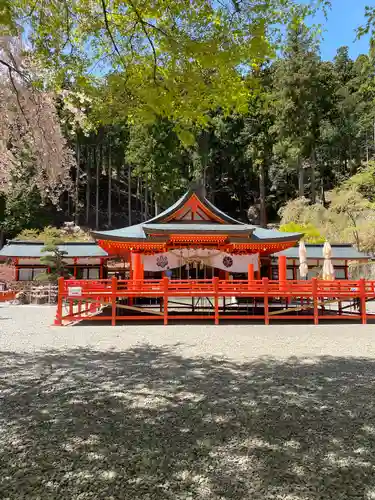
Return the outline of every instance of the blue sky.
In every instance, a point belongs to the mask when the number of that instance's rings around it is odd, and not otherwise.
[[[373,0],[331,0],[332,4],[332,8],[328,13],[328,18],[326,21],[323,15],[317,16],[313,21],[323,25],[323,39],[321,45],[321,53],[322,59],[333,59],[337,48],[344,45],[348,45],[351,58],[356,58],[359,54],[368,52],[369,42],[368,37],[355,42],[355,29],[360,25],[364,23],[364,16],[365,6],[373,4]]]

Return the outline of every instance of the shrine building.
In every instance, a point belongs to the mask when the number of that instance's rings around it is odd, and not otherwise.
[[[172,278],[185,279],[200,279],[218,277],[224,279],[233,273],[248,275],[249,269],[255,278],[260,278],[261,272],[268,276],[271,272],[271,255],[288,249],[295,246],[303,235],[299,233],[286,233],[275,230],[265,229],[238,221],[223,212],[210,202],[205,196],[204,189],[200,186],[192,188],[174,204],[166,210],[146,222],[116,230],[104,231],[96,231],[92,233],[97,243],[109,257],[121,257],[129,261],[132,279],[159,277],[162,272]]]

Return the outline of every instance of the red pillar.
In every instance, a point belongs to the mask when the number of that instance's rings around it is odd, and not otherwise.
[[[168,277],[164,277],[163,280],[163,298],[164,312],[163,310],[164,316],[164,325],[167,325],[168,323],[168,299],[169,283],[169,279]]]
[[[142,256],[141,254],[141,279],[144,280],[144,266]]]
[[[116,314],[117,294],[117,279],[116,277],[112,277],[111,286],[111,299],[112,307],[111,322],[112,326],[116,326]]]
[[[131,251],[129,254],[129,280],[133,279],[133,254]]]
[[[361,307],[360,308],[362,324],[366,324],[367,322],[366,301],[366,283],[365,281],[362,277],[359,282],[360,303]]]
[[[318,301],[318,289],[317,278],[312,278],[311,283],[312,281],[312,293],[313,297],[314,315],[314,323],[316,326],[319,322],[319,318]]]
[[[266,325],[269,325],[269,306],[268,287],[268,282],[269,282],[268,278],[262,278],[262,282],[264,294],[264,320]]]
[[[134,253],[133,256],[133,279],[135,280],[139,280],[143,279],[143,272],[142,259],[142,255],[139,253]]]
[[[65,278],[61,277],[58,280],[58,300],[57,305],[56,316],[54,321],[54,325],[59,326],[63,325],[62,324],[63,306],[63,301],[64,283],[64,279]]]
[[[278,257],[278,267],[279,281],[286,281],[287,277],[287,263],[286,256],[284,255],[282,255]]]
[[[219,278],[215,277],[214,279],[213,277],[214,293],[214,297],[215,311],[214,315],[215,319],[215,325],[218,325],[219,323]]]
[[[134,278],[134,256],[133,252],[130,252],[129,255],[129,280],[133,280]],[[133,306],[133,297],[128,297],[128,305]]]
[[[248,265],[248,281],[253,281],[254,279],[254,264],[250,263]]]
[[[287,272],[286,257],[285,255],[282,255],[278,257],[278,266],[279,284],[279,288],[281,292],[285,291],[286,289]],[[286,307],[288,307],[288,298],[286,298]]]

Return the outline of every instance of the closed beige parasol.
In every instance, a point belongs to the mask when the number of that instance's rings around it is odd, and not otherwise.
[[[330,243],[326,241],[323,247],[323,255],[324,259],[323,270],[322,274],[323,280],[334,280],[335,278],[334,268],[331,261],[332,255],[332,251]]]

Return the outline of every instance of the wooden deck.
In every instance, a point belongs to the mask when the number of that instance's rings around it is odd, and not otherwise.
[[[170,320],[210,320],[217,324],[222,320],[263,320],[266,325],[275,320],[311,320],[316,324],[325,319],[350,320],[357,319],[364,324],[370,319],[375,319],[375,315],[366,311],[366,303],[375,299],[375,281],[360,280],[356,281],[342,280],[328,282],[316,279],[300,281],[271,281],[266,278],[258,281],[236,280],[227,281],[216,278],[208,280],[177,280],[165,278],[158,280],[118,280],[114,277],[110,280],[66,280],[60,278],[57,310],[55,324],[62,325],[72,321],[80,321],[86,319],[108,321],[113,325],[118,321],[138,321],[158,320],[167,325]],[[187,297],[208,297],[206,308],[193,307],[186,312],[186,302],[180,305],[183,311],[176,311],[178,301]],[[236,298],[237,308],[224,306],[228,298]],[[333,304],[338,307],[334,310],[327,308]]]

